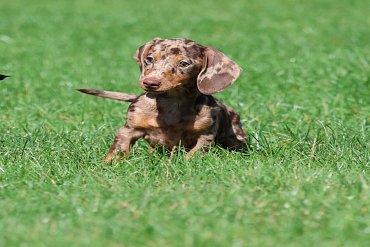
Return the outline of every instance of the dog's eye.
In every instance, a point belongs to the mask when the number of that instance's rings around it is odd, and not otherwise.
[[[152,55],[148,55],[144,60],[145,65],[148,65],[154,63],[154,59]]]
[[[183,67],[183,68],[187,67],[192,63],[189,61],[185,60],[181,60],[178,64],[179,67]]]

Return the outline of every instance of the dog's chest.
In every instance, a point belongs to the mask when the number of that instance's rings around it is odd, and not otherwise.
[[[208,106],[204,106],[204,108],[199,111],[195,111],[191,106],[186,108],[174,104],[167,103],[163,105],[154,100],[147,100],[137,102],[130,105],[128,112],[127,124],[131,127],[143,131],[145,134],[145,138],[151,145],[160,144],[170,147],[177,145],[181,141],[182,145],[189,147],[194,145],[199,135],[209,131],[212,127],[214,123],[214,119]]]

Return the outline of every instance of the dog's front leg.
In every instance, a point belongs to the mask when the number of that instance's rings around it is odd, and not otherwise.
[[[117,154],[118,152],[122,152],[123,153],[128,157],[130,148],[136,141],[144,135],[144,133],[135,129],[131,128],[126,125],[126,126],[123,127],[119,129],[114,141],[106,157],[105,156],[105,161],[108,162],[112,160]]]
[[[185,158],[188,159],[197,151],[200,149],[204,149],[209,147],[211,145],[215,143],[215,135],[213,134],[206,134],[204,135],[200,135],[195,146],[189,151]]]

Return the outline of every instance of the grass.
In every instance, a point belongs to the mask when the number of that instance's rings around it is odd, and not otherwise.
[[[15,0],[0,2],[0,73],[14,75],[0,83],[0,246],[370,246],[370,179],[369,144],[370,100],[369,66],[370,50],[368,1],[352,1],[316,0],[299,2],[291,0],[243,1],[194,1],[178,2],[159,0],[154,2],[136,1],[26,1]],[[74,89],[88,87],[138,93],[138,67],[132,56],[138,46],[157,36],[162,37],[187,37],[218,48],[230,56],[244,68],[244,72],[236,83],[216,96],[239,111],[245,128],[252,137],[255,151],[245,154],[230,152],[214,147],[204,156],[197,155],[187,162],[181,149],[175,154],[170,179],[166,177],[168,153],[149,154],[144,141],[135,146],[129,159],[108,166],[101,163],[117,129],[124,121],[127,104],[80,95]]]

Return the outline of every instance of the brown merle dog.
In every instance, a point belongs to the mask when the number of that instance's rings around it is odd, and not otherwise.
[[[136,95],[107,91],[88,89],[80,89],[81,92],[107,98],[131,102],[128,111],[126,124],[120,128],[105,160],[110,162],[119,151],[128,155],[130,147],[140,138],[144,138],[152,148],[163,144],[168,150],[180,145],[190,150],[186,157],[188,158],[198,149],[214,144],[235,150],[245,150],[248,146],[248,138],[242,128],[239,115],[231,108],[220,102],[211,95],[222,90],[233,83],[238,77],[241,71],[238,65],[222,53],[212,48],[204,46],[187,39],[162,39],[156,38],[146,43],[137,50],[134,56],[141,68],[140,85],[146,92],[140,95]]]

